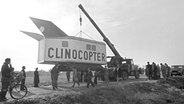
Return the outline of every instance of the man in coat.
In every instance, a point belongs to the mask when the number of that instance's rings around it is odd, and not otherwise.
[[[166,67],[161,63],[160,62],[161,68],[161,70],[163,78],[166,78]]]
[[[155,63],[153,61],[152,66],[152,79],[155,80],[157,79],[156,74],[157,76],[157,67]]]
[[[171,70],[170,65],[169,67],[167,63],[165,63],[166,71],[166,76],[167,78],[171,76]]]
[[[60,65],[56,65],[52,68],[51,73],[51,78],[52,82],[53,90],[56,90],[58,88],[57,84],[59,72],[59,68],[58,70],[59,66]]]
[[[94,84],[97,85],[97,81],[98,73],[99,72],[95,71],[94,76]]]
[[[40,87],[38,85],[40,81],[39,79],[39,75],[38,68],[36,68],[36,70],[34,72],[34,87]]]
[[[92,80],[93,75],[91,70],[92,69],[88,68],[87,73],[87,89],[91,83],[91,87],[92,85],[94,88],[94,84]]]
[[[6,94],[8,90],[8,87],[10,83],[10,81],[12,77],[12,73],[14,70],[14,69],[11,65],[11,59],[10,58],[6,58],[4,64],[2,65],[1,72],[2,76],[1,80],[2,86],[0,97],[0,101],[6,101],[7,99],[6,98]]]
[[[73,69],[73,83],[72,87],[75,87],[75,83],[79,84],[77,85],[80,86],[78,77],[78,73],[77,69],[73,68],[72,71]]]
[[[148,62],[147,61],[146,70],[146,74],[149,80],[153,79],[152,78],[152,67],[150,63]]]

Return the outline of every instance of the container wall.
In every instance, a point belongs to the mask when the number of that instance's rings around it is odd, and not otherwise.
[[[45,50],[44,60],[45,61],[41,63],[51,64],[61,62],[68,62],[85,63],[102,64],[106,64],[106,47],[104,43],[95,41],[89,41],[82,39],[83,40],[78,39],[66,38],[61,39],[63,38],[59,39],[45,39],[45,47],[44,47],[41,45],[40,45],[41,47],[40,48],[45,48],[43,50]],[[43,55],[42,55],[39,57],[43,59]],[[41,53],[43,53],[43,52],[42,49],[41,49]]]

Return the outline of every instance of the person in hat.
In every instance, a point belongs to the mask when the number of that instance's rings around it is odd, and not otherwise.
[[[0,101],[6,101],[7,100],[6,97],[6,93],[7,93],[11,78],[12,78],[12,73],[14,70],[14,69],[11,65],[11,59],[10,58],[6,58],[4,63],[1,68],[1,73],[2,75],[1,80],[2,86],[0,96]]]

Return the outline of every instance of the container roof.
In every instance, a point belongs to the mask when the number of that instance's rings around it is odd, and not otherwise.
[[[94,40],[92,40],[84,38],[72,36],[65,36],[67,37],[63,37],[53,38],[46,38],[49,39],[68,39],[75,40],[88,42],[93,43],[104,45],[106,44],[103,42],[98,41]]]

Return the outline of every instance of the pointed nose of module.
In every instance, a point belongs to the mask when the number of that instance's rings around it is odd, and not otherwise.
[[[20,32],[21,32],[29,36],[38,41],[40,41],[40,40],[44,39],[44,36],[41,35],[37,33],[29,32],[20,30]]]
[[[59,28],[53,23],[50,21],[36,18],[32,17],[30,17],[30,18],[37,27],[45,37],[46,38],[53,38],[60,37],[64,37],[69,36]]]

